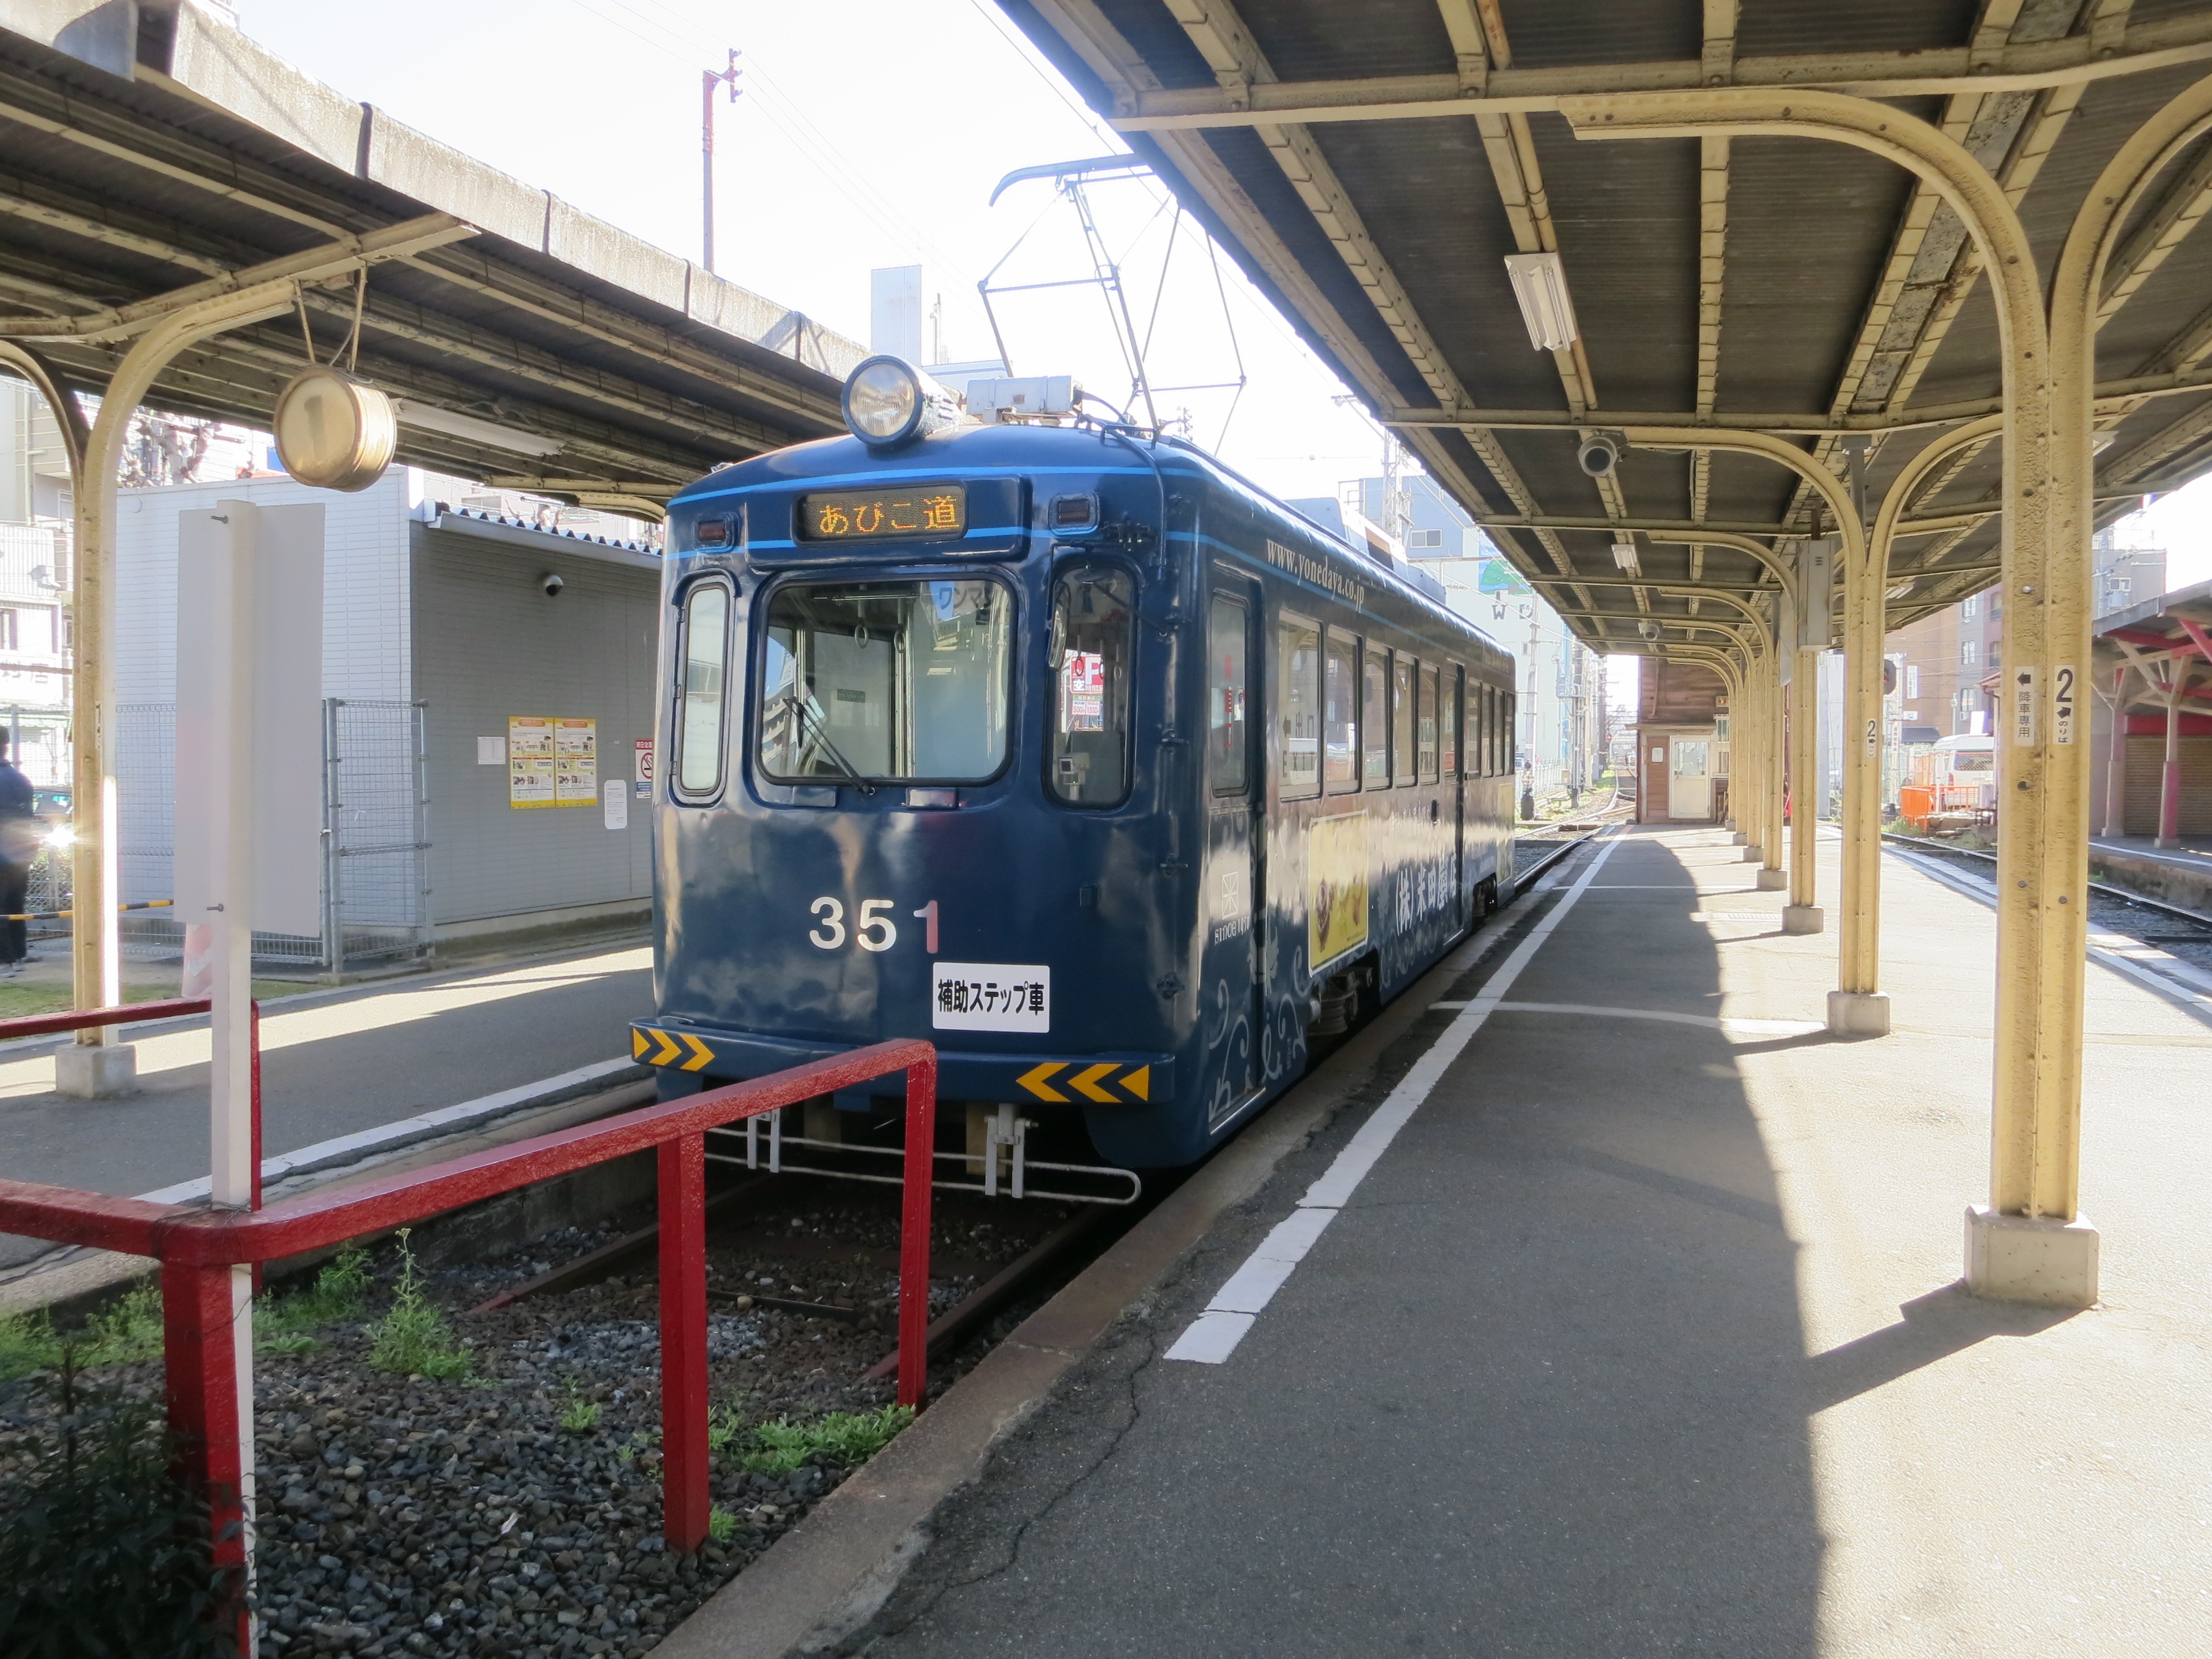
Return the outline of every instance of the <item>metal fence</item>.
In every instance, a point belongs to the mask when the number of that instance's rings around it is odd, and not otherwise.
[[[402,701],[325,699],[323,727],[323,924],[319,937],[256,931],[252,948],[257,964],[338,972],[351,965],[427,957],[433,951],[428,879],[428,808],[423,704]],[[174,705],[118,704],[112,754],[118,782],[119,896],[125,902],[173,897]],[[171,913],[128,913],[119,921],[125,957],[160,961],[181,956],[184,921]],[[33,868],[33,908],[62,908],[37,902],[40,866]],[[66,891],[66,867],[58,867],[52,884]]]
[[[433,952],[428,860],[429,837],[425,704],[396,700],[326,699],[325,704],[324,769],[325,860],[323,961],[330,971],[342,971],[349,963],[426,957]]]

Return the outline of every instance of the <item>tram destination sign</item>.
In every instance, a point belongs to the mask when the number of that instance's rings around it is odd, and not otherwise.
[[[827,541],[909,536],[961,535],[967,527],[967,491],[963,485],[928,484],[895,491],[850,491],[810,494],[799,498],[797,521],[801,539]]]

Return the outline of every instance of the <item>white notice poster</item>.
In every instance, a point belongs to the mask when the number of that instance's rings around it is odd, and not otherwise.
[[[603,792],[604,825],[608,831],[626,830],[629,821],[629,790],[624,781],[619,779],[611,779],[605,781]]]
[[[507,760],[506,738],[495,736],[477,736],[477,764],[485,766],[504,766]]]
[[[596,720],[581,719],[557,719],[554,723],[556,799],[561,805],[589,805],[599,799],[596,754]]]

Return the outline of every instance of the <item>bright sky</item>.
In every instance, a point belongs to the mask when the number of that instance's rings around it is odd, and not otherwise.
[[[717,268],[723,276],[866,343],[871,267],[923,263],[927,286],[944,294],[946,360],[996,356],[975,284],[1038,222],[1001,282],[1049,282],[1091,272],[1073,211],[1044,180],[1012,188],[994,210],[990,191],[1008,171],[1124,150],[986,0],[383,0],[367,29],[356,8],[286,0],[240,0],[245,30],[321,81],[653,242],[693,258],[700,252],[701,74],[743,48],[744,96],[717,106]],[[1174,216],[1166,190],[1148,179],[1097,184],[1091,195],[1107,246],[1122,270],[1139,333],[1154,325],[1152,376],[1158,386],[1234,380],[1239,350],[1250,380],[1231,417],[1227,392],[1171,392],[1159,399],[1162,415],[1188,406],[1194,438],[1282,495],[1334,495],[1337,481],[1380,471],[1380,436],[1361,413],[1331,404],[1343,390],[1224,259],[1218,284],[1203,240],[1186,220],[1175,240],[1156,325],[1150,323]],[[1016,374],[1069,373],[1118,404],[1129,388],[1098,289],[1056,289],[1006,301],[1001,321]]]
[[[975,284],[1014,247],[1000,282],[1064,281],[1091,270],[1072,210],[1042,181],[1013,187],[995,209],[986,205],[994,184],[1012,169],[1122,150],[988,0],[381,0],[374,28],[360,27],[359,9],[289,0],[240,0],[244,28],[322,81],[649,240],[693,258],[700,247],[700,74],[743,48],[745,95],[718,107],[718,268],[724,276],[866,343],[871,267],[920,262],[945,301],[944,353],[951,360],[995,355]],[[1146,180],[1098,184],[1091,195],[1109,252],[1120,263],[1139,332],[1153,327],[1152,378],[1159,386],[1234,379],[1239,353],[1250,381],[1231,413],[1228,392],[1169,392],[1161,412],[1188,406],[1195,439],[1282,496],[1333,495],[1337,481],[1379,471],[1380,435],[1361,413],[1331,402],[1343,389],[1224,260],[1218,283],[1202,238],[1184,221],[1162,283],[1174,214],[1162,186]],[[1129,386],[1098,289],[1066,288],[1004,300],[1000,320],[1016,374],[1075,373],[1091,390],[1119,402]],[[2212,579],[2212,479],[2166,498],[2122,531],[2122,540],[2166,547],[2172,588]]]

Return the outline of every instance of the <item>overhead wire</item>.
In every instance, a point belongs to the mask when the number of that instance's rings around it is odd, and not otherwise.
[[[884,221],[916,250],[972,287],[976,280],[964,261],[951,255],[890,201],[817,125],[754,51],[745,57],[747,89],[758,91],[763,112],[841,195]],[[569,0],[579,9],[689,67],[714,56],[721,48],[659,0]],[[1293,358],[1332,393],[1344,389],[1335,375],[1273,307],[1264,301],[1240,269],[1238,283],[1227,283],[1220,271],[1216,239],[1188,215],[1178,213],[1168,234],[1196,235],[1212,267],[1217,291],[1224,300],[1231,293],[1288,348]],[[1087,131],[1116,153],[1133,153],[1123,138],[1088,108],[1010,21],[987,0],[969,0],[981,21]],[[1139,173],[1135,180],[1154,200],[1155,213],[1130,241],[1130,253],[1174,197],[1155,176]],[[655,40],[600,7],[611,7],[667,38]],[[650,16],[641,3],[662,15]]]

